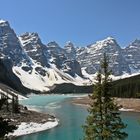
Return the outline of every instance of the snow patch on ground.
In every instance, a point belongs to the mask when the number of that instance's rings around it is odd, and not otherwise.
[[[11,93],[19,97],[17,98],[20,100],[27,99],[27,98],[14,92],[10,90]],[[2,90],[1,88],[0,91],[0,92],[4,93],[3,94],[7,96],[7,94],[9,98],[12,99],[12,95],[8,94],[7,92]],[[1,99],[1,95],[0,97]]]
[[[122,108],[118,110],[122,111],[134,111],[134,109],[130,109],[129,109]]]
[[[8,136],[18,136],[25,135],[38,132],[53,128],[54,126],[55,128],[58,124],[58,120],[56,118],[54,121],[50,120],[48,122],[44,123],[36,123],[32,122],[28,123],[23,122],[19,125],[17,131],[16,129],[13,133],[9,133]]]

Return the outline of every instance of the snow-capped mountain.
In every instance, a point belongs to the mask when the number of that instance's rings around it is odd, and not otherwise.
[[[87,47],[83,48],[81,48],[77,49],[77,53],[76,56],[78,61],[80,62],[82,68],[83,66],[87,72],[87,73],[91,74],[96,73],[99,69],[100,65],[100,61],[102,60],[104,52],[105,53],[106,53],[109,58],[110,62],[110,67],[113,72],[113,75],[122,75],[124,73],[129,73],[131,72],[127,62],[126,61],[122,54],[122,51],[120,47],[117,43],[115,39],[111,37],[108,37],[108,38],[101,41],[99,41],[94,44],[88,45]]]
[[[0,20],[0,68],[1,66],[0,73],[0,81],[18,90],[21,90],[21,88],[23,92],[25,92],[27,91],[25,87],[24,89],[23,86],[19,78],[13,73],[12,68],[15,66],[22,67],[22,63],[23,64],[29,67],[30,67],[31,62],[30,58],[26,54],[21,46],[20,42],[14,31],[10,26],[8,22],[3,20]]]
[[[22,47],[27,55],[32,59],[32,62],[36,63],[44,67],[48,67],[49,66],[48,61],[48,54],[46,46],[41,42],[41,39],[40,39],[38,34],[36,33],[26,33],[24,34],[20,36],[19,35],[19,39],[21,43]]]
[[[51,42],[47,44],[47,46],[50,58],[50,62],[56,65],[58,69],[62,70],[63,72],[67,73],[73,77],[77,77],[75,76],[78,75],[82,77],[81,68],[81,67],[78,61],[72,56],[70,58],[69,54],[70,56],[70,51],[68,54],[68,49],[67,51],[65,47],[64,49],[59,46],[56,42]],[[74,49],[74,46],[73,47]]]
[[[0,81],[5,83],[13,87],[18,90],[27,91],[31,90],[36,91],[46,92],[55,91],[55,88],[58,89],[58,85],[62,84],[63,88],[64,84],[72,84],[78,86],[82,86],[87,85],[92,83],[95,74],[98,70],[100,65],[100,61],[102,60],[104,52],[106,52],[110,59],[110,68],[112,69],[115,76],[119,76],[125,73],[129,74],[140,71],[140,41],[136,40],[127,47],[123,49],[119,46],[115,39],[111,37],[105,39],[89,45],[85,47],[75,47],[73,43],[69,41],[64,47],[60,47],[55,41],[49,42],[47,45],[43,44],[38,34],[36,33],[25,33],[19,36],[17,36],[13,29],[12,29],[7,21],[0,20],[0,65],[2,69],[0,71]],[[75,91],[75,89],[72,90]]]
[[[26,55],[24,51],[21,47],[21,45],[16,35],[16,34],[13,29],[12,29],[7,21],[0,20],[0,58],[5,58],[6,60],[6,58],[11,60],[13,65],[21,65],[22,61],[23,63],[27,63],[29,66],[30,61],[29,57]]]
[[[129,45],[124,49],[123,50],[123,54],[128,64],[130,69],[131,69],[131,73],[140,72],[140,40],[137,39]]]
[[[32,62],[32,69],[28,69],[28,68],[24,66],[24,69],[20,67],[17,66],[13,67],[13,71],[20,79],[24,86],[29,88],[32,89],[42,91],[48,91],[54,87],[54,84],[70,83],[77,84],[82,84],[83,81],[80,67],[79,63],[75,60],[68,60],[66,56],[65,55],[65,51],[55,42],[51,42],[46,45],[43,44],[37,33],[26,33],[18,37],[20,41],[20,42],[22,46],[21,46],[24,50],[27,55],[28,55]]]

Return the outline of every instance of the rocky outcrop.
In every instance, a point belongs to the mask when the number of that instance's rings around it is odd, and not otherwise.
[[[12,63],[10,59],[0,59],[0,82],[5,84],[6,85],[7,85],[12,88],[16,90],[17,91],[18,91],[23,94],[26,94],[32,92],[36,93],[38,92],[29,89],[23,86],[19,78],[13,73],[12,68]]]
[[[76,77],[74,76],[78,75],[82,77],[81,67],[79,63],[76,59],[76,58],[73,53],[75,52],[76,53],[75,49],[72,43],[71,42],[67,43],[67,44],[64,48],[64,49],[59,46],[56,42],[51,42],[47,44],[48,49],[50,56],[50,62],[56,65],[58,69],[60,69],[64,72],[69,74],[73,77]]]
[[[65,53],[68,59],[76,59],[76,48],[75,48],[73,43],[69,41],[68,41],[64,47]]]
[[[26,53],[33,61],[33,62],[38,64],[44,67],[49,67],[48,60],[48,54],[47,47],[42,43],[40,38],[39,37],[37,33],[26,33],[22,35],[19,38],[23,48]]]
[[[125,48],[121,51],[123,51],[123,56],[124,54],[125,60],[126,60],[128,64],[130,69],[131,69],[131,73],[140,72],[140,40],[137,39]]]
[[[0,21],[0,58],[7,58],[11,60],[14,66],[15,65],[21,65],[21,63],[27,63],[28,66],[30,64],[30,60],[28,56],[27,56],[22,48],[18,38],[16,35],[16,34],[13,29],[12,29],[7,21]]]

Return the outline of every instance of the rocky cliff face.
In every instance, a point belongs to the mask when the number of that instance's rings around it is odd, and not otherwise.
[[[126,61],[127,61],[129,68],[131,69],[131,73],[140,72],[140,40],[137,39],[129,45],[124,49],[122,51]]]
[[[69,41],[68,41],[64,47],[65,53],[68,59],[76,59],[76,48],[75,48],[73,43]]]
[[[25,53],[20,44],[18,37],[17,38],[16,34],[13,29],[12,29],[7,21],[0,20],[0,53],[1,51],[0,57],[3,58],[7,58],[11,59],[11,60],[14,66],[15,65],[21,65],[22,62],[25,63],[29,64],[30,63],[30,59],[29,58]]]
[[[81,69],[81,67],[79,63],[74,56],[73,52],[75,49],[72,43],[66,44],[67,46],[64,47],[64,49],[59,46],[56,42],[51,42],[47,44],[47,46],[49,53],[50,58],[50,62],[56,65],[58,69],[60,69],[64,72],[69,74],[73,77],[75,77],[77,75],[82,76]]]
[[[80,62],[81,66],[81,67],[85,67],[87,72],[91,74],[94,73],[96,73],[99,69],[101,60],[102,60],[104,52],[105,53],[106,53],[109,58],[110,62],[109,66],[112,70],[114,75],[122,75],[124,73],[130,73],[130,69],[127,62],[126,61],[122,54],[122,51],[120,47],[117,43],[115,39],[110,37],[107,38],[107,39],[100,41],[99,41],[94,44],[92,44],[84,48],[81,48],[77,49],[77,54],[76,56],[78,61]]]
[[[15,65],[16,66],[22,67],[23,64],[28,66],[29,67],[30,67],[31,61],[29,57],[26,54],[21,46],[20,42],[13,29],[12,29],[7,21],[0,20],[0,68],[1,66],[0,73],[0,81],[16,89],[17,90],[22,90],[23,92],[28,91],[22,84],[19,78],[13,73],[12,69]]]
[[[19,38],[23,48],[27,55],[31,58],[33,62],[38,64],[44,67],[48,67],[49,66],[48,61],[48,54],[47,47],[42,43],[40,38],[39,37],[37,33],[26,33],[22,35]]]

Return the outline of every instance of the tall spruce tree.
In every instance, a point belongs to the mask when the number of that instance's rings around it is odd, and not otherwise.
[[[122,121],[121,119],[119,110],[120,106],[119,106],[115,103],[113,98],[111,98],[111,88],[113,88],[111,82],[110,76],[111,72],[108,68],[109,60],[105,53],[103,59],[103,60],[101,63],[101,68],[98,72],[96,80],[97,81],[94,86],[94,90],[93,94],[89,96],[92,102],[91,103],[89,108],[88,109],[89,114],[86,120],[86,124],[83,127],[85,133],[84,140],[123,140],[127,137],[127,133],[126,133],[122,131],[126,126]]]

